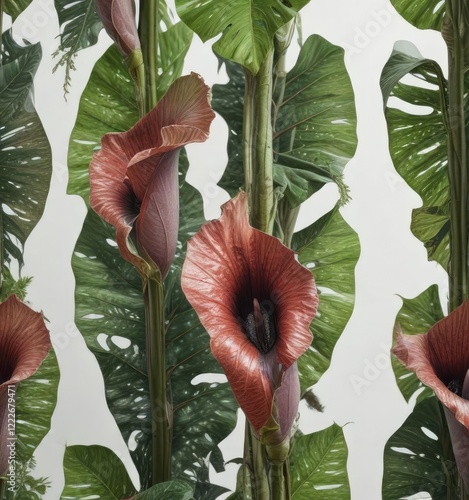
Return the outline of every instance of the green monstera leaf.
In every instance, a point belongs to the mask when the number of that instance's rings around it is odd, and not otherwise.
[[[352,313],[354,304],[354,270],[360,254],[360,248],[357,234],[350,227],[341,216],[339,211],[336,209],[321,218],[316,223],[294,235],[292,248],[299,253],[299,261],[313,272],[319,294],[319,303],[318,312],[311,326],[311,330],[314,336],[312,346],[299,359],[300,382],[303,391],[316,383],[329,366],[333,350]]]
[[[447,144],[447,120],[445,107],[446,95],[446,81],[442,78],[441,70],[435,62],[410,56],[395,51],[383,71],[381,82],[385,99],[392,93],[393,97],[399,99],[406,104],[405,110],[388,107],[386,111],[389,133],[390,151],[396,169],[404,179],[422,198],[423,206],[413,211],[411,227],[413,234],[424,243],[430,260],[435,260],[447,269],[449,254],[449,188],[447,166],[448,161]],[[413,82],[403,83],[399,81],[408,72],[416,78]]]
[[[295,436],[290,458],[291,466],[291,498],[295,500],[308,500],[312,498],[320,500],[345,500],[350,498],[350,491],[346,468],[348,452],[342,428],[336,424],[322,431],[307,435]]]
[[[422,0],[418,1],[408,0],[391,0],[391,2],[398,12],[408,21],[415,26],[421,29],[431,29],[440,30],[442,26],[445,12],[445,1],[437,0]]]
[[[268,52],[273,49],[273,38],[278,29],[290,21],[303,6],[307,4],[309,0],[293,0],[287,3],[279,0],[236,0],[228,2],[221,0],[176,0],[177,13],[180,17],[204,42],[222,33],[222,37],[213,44],[214,50],[222,57],[233,61],[247,68],[251,73],[256,74]]]
[[[0,140],[2,144],[0,151],[0,199],[2,208],[0,212],[3,247],[0,257],[3,266],[13,259],[17,260],[21,265],[23,261],[22,251],[24,243],[42,215],[48,193],[52,169],[52,162],[50,146],[40,120],[32,104],[31,95],[34,75],[41,59],[41,49],[38,44],[21,47],[14,42],[10,31],[3,35],[2,65],[0,69],[0,114],[2,118],[0,125]]]
[[[320,36],[314,35],[309,37],[302,48],[296,66],[287,74],[283,90],[276,88],[274,93],[283,95],[283,99],[277,105],[273,115],[274,157],[274,183],[284,194],[291,209],[298,206],[327,182],[336,182],[345,200],[346,190],[341,179],[344,167],[354,154],[357,146],[356,127],[356,116],[353,89],[344,64],[344,51],[339,47],[332,45]],[[214,85],[212,106],[225,119],[229,127],[229,141],[228,145],[229,163],[220,184],[234,196],[239,188],[244,185],[242,140],[244,89],[244,73],[238,65],[224,61],[230,81],[225,85]]]
[[[454,457],[444,414],[440,402],[434,397],[429,397],[417,404],[412,413],[403,424],[388,441],[385,448],[384,455],[383,500],[394,500],[400,498],[405,498],[423,492],[430,494],[432,499],[459,498],[457,493],[458,483],[458,473]]]
[[[396,320],[396,327],[400,329],[405,335],[413,335],[425,333],[436,323],[444,317],[439,298],[438,289],[437,285],[433,285],[418,296],[412,299],[403,299],[403,305],[398,314]],[[425,398],[433,395],[433,391],[422,384],[415,374],[406,369],[404,365],[394,356],[392,356],[392,365],[396,377],[396,381],[403,395],[407,401],[418,391],[420,391],[417,397],[417,403]]]

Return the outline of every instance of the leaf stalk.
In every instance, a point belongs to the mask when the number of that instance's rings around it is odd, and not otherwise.
[[[158,272],[144,281],[143,291],[146,315],[147,370],[149,383],[152,425],[152,484],[168,481],[171,475],[172,416],[173,412],[168,397],[168,384],[166,368],[165,339],[164,299],[163,284]]]
[[[142,46],[143,63],[145,69],[144,100],[144,115],[152,110],[157,103],[157,74],[158,38],[159,16],[159,0],[141,0],[139,19],[139,34]]]
[[[449,268],[449,306],[450,312],[460,305],[469,297],[468,280],[468,199],[467,146],[466,141],[464,99],[464,52],[463,41],[461,37],[461,25],[464,21],[464,17],[461,11],[461,5],[459,1],[447,3],[447,13],[452,22],[453,34],[452,46],[448,48],[449,69],[448,88],[448,123],[449,127],[448,140],[448,168],[451,197],[450,257]]]

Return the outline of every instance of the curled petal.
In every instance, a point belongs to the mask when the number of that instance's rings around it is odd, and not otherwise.
[[[310,272],[297,261],[294,253],[277,239],[249,226],[247,215],[247,202],[245,193],[240,193],[237,197],[225,204],[220,219],[207,224],[189,241],[187,255],[182,274],[182,288],[210,336],[212,353],[222,366],[230,383],[235,396],[248,419],[258,432],[271,417],[275,390],[279,387],[283,372],[288,369],[309,346],[312,339],[309,326],[316,312],[318,300],[313,278]],[[274,338],[272,350],[259,350],[249,337],[247,320],[258,302],[272,312],[272,321],[267,329]]]
[[[125,57],[129,56],[133,50],[140,49],[140,43],[135,18],[135,5],[134,0],[95,0],[95,4],[97,12],[103,23],[105,30],[115,43],[121,54]]]
[[[129,242],[129,237],[136,224],[137,246],[155,262],[164,277],[174,256],[177,240],[177,231],[179,219],[177,167],[179,150],[188,143],[205,141],[208,137],[211,122],[215,116],[209,104],[209,89],[198,75],[193,73],[175,81],[156,107],[127,132],[106,134],[103,138],[101,150],[94,155],[90,165],[90,204],[100,217],[116,227],[116,240],[122,257],[133,264],[143,274],[149,265],[137,254]]]
[[[7,414],[8,388],[33,375],[47,355],[51,347],[50,337],[41,314],[33,311],[13,295],[0,305],[0,476],[6,471],[7,463],[5,449],[7,438]]]
[[[426,385],[432,388],[439,399],[455,416],[458,421],[467,428],[469,428],[469,402],[447,388],[449,384],[456,380],[462,387],[469,365],[469,301],[467,301],[445,318],[437,323],[425,334],[409,336],[398,333],[397,343],[393,350],[394,354],[398,357],[409,370],[414,371],[419,379]]]

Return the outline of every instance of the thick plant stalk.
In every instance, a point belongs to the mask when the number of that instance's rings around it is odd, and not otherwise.
[[[449,282],[449,311],[453,310],[469,298],[468,279],[468,198],[467,148],[465,129],[464,90],[464,49],[461,37],[461,31],[464,21],[461,2],[452,0],[447,5],[447,13],[452,23],[452,43],[448,50],[449,60],[448,99],[448,167],[451,197],[451,217]]]
[[[245,181],[251,209],[251,226],[272,235],[274,218],[273,173],[272,128],[271,110],[272,106],[272,78],[273,50],[265,58],[256,76],[246,70],[246,80],[244,122],[244,149]]]
[[[159,273],[152,276],[144,282],[144,293],[146,316],[147,365],[150,395],[152,426],[152,484],[168,481],[171,475],[172,411],[171,405],[168,400],[168,384],[166,368],[165,343],[165,329],[163,285]]]
[[[249,422],[246,419],[245,433],[244,452],[245,466],[249,471],[249,477],[245,468],[244,483],[244,496],[253,500],[269,500],[269,485],[267,469],[267,464],[265,452],[265,447],[261,444]]]
[[[157,103],[157,70],[159,11],[159,0],[141,0],[139,18],[139,34],[141,42],[145,72],[144,99],[144,114],[148,113]]]

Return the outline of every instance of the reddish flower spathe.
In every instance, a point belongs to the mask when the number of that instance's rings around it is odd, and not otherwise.
[[[5,451],[7,442],[8,388],[15,387],[17,383],[33,375],[47,355],[51,347],[50,337],[41,314],[33,311],[13,295],[0,305],[0,476],[6,472],[8,455]]]
[[[163,277],[167,274],[176,250],[179,218],[179,197],[178,158],[180,149],[188,143],[205,141],[208,137],[211,122],[215,116],[209,104],[209,90],[200,77],[194,73],[189,76],[181,77],[174,82],[156,107],[127,132],[106,134],[102,140],[102,149],[94,155],[90,165],[90,204],[100,217],[116,227],[116,240],[122,257],[133,264],[144,275],[148,274],[148,262],[141,257],[147,255],[158,267]],[[131,249],[129,238],[131,231],[140,256]]]
[[[253,228],[248,223],[246,194],[240,193],[236,198],[225,204],[220,219],[207,224],[190,240],[182,275],[183,290],[210,336],[212,353],[222,366],[236,398],[251,424],[261,436],[269,434],[270,444],[278,443],[288,436],[297,413],[300,393],[296,361],[308,348],[312,339],[309,326],[317,310],[318,298],[312,274],[296,260],[295,254],[277,239]]]
[[[399,332],[396,346],[393,348],[393,352],[409,370],[414,371],[421,382],[430,387],[444,406],[451,435],[458,468],[467,488],[469,487],[469,377],[467,376],[469,368],[469,302],[468,300],[445,318],[437,323],[426,334],[412,335],[404,335]]]
[[[140,49],[140,43],[135,18],[135,5],[134,0],[95,0],[96,9],[106,31],[112,39],[120,52],[124,57],[128,57],[134,50]]]

